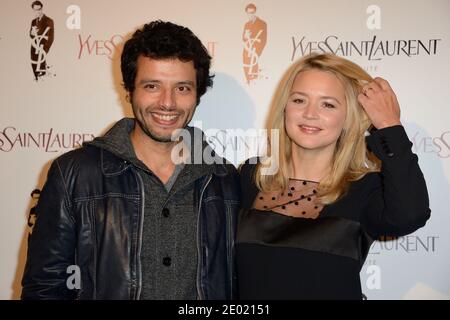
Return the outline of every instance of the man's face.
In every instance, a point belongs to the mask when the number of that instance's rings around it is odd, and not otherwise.
[[[137,69],[135,81],[135,88],[132,94],[131,101],[134,115],[139,125],[138,131],[156,141],[161,142],[171,142],[171,137],[173,132],[178,129],[185,128],[192,118],[194,113],[197,102],[196,79],[196,71],[192,61],[184,62],[176,58],[172,59],[156,59],[140,56],[137,61]]]
[[[249,8],[248,10],[247,8],[247,12],[246,10],[249,20],[249,21],[254,22],[256,19],[256,10],[251,8]]]
[[[42,6],[36,5],[35,4],[32,8],[35,13],[35,17],[37,18],[41,18],[43,14],[42,10]]]

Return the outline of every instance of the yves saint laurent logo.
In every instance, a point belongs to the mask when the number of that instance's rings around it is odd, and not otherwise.
[[[39,1],[34,1],[31,6],[35,14],[35,19],[32,20],[30,29],[31,45],[31,64],[35,79],[37,81],[50,74],[47,62],[47,55],[54,41],[54,21],[43,13],[43,4]]]
[[[247,23],[245,24],[242,39],[244,44],[243,55],[243,68],[247,83],[249,84],[253,81],[262,77],[259,60],[267,42],[267,26],[266,22],[259,18],[256,14],[257,7],[253,4],[248,4],[245,9],[249,19]]]

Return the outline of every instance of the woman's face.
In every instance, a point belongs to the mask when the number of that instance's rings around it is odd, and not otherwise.
[[[313,69],[301,72],[297,75],[292,86],[285,110],[285,125],[287,134],[290,138],[298,147],[309,150],[319,150],[329,149],[334,150],[337,141],[342,131],[347,111],[347,105],[344,87],[340,80],[332,73]]]

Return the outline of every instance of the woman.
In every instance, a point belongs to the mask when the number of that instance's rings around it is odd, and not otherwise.
[[[361,68],[348,60],[329,54],[313,54],[305,57],[290,68],[281,82],[270,111],[266,129],[279,129],[279,140],[268,139],[269,150],[276,150],[279,155],[277,172],[269,173],[263,161],[252,165],[248,160],[241,168],[241,178],[243,206],[239,217],[236,249],[240,299],[362,299],[359,274],[372,242],[383,235],[402,236],[411,233],[424,225],[430,215],[426,185],[415,155],[411,151],[411,144],[400,121],[400,109],[395,95],[387,81],[380,78],[373,79]]]

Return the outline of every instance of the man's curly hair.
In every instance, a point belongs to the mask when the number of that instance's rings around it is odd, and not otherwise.
[[[137,30],[133,35],[125,44],[121,57],[121,69],[124,86],[127,91],[131,93],[135,90],[135,79],[137,71],[137,61],[139,56],[143,56],[155,59],[164,59],[177,58],[184,62],[193,61],[194,67],[196,71],[197,95],[197,105],[200,101],[200,98],[206,91],[208,87],[212,87],[214,76],[209,74],[211,58],[207,50],[196,36],[187,28],[168,22],[157,20],[144,25],[141,29]]]

